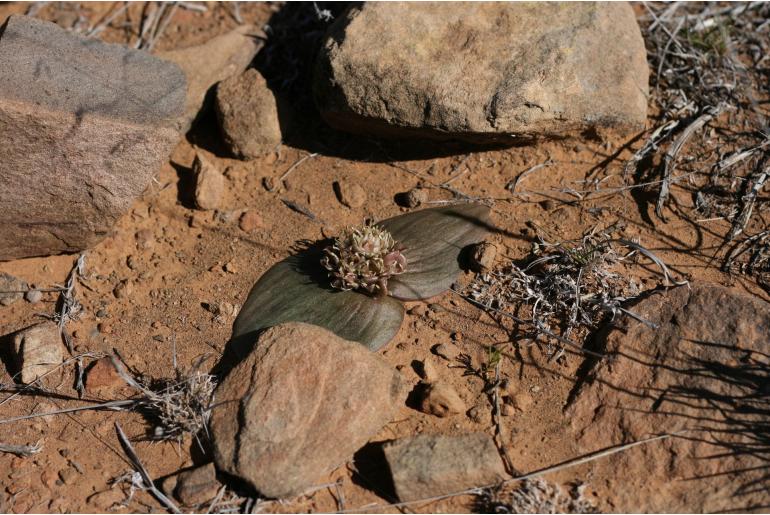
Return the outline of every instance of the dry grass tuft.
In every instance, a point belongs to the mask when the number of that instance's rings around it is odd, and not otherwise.
[[[614,237],[612,229],[589,232],[576,242],[550,243],[542,241],[534,244],[532,254],[522,263],[510,262],[497,269],[477,275],[465,291],[465,295],[477,304],[494,312],[507,314],[518,322],[524,322],[533,327],[533,334],[527,335],[536,339],[544,334],[549,344],[562,344],[566,338],[580,346],[580,340],[588,331],[596,329],[600,323],[620,315],[628,315],[641,320],[637,315],[624,308],[623,304],[639,295],[642,287],[628,274],[632,265],[638,266],[637,257],[640,253],[652,259],[661,269],[667,284],[671,277],[664,264],[651,253],[636,243]],[[550,351],[552,358],[562,354],[563,345],[558,345]]]
[[[546,513],[550,514],[561,513],[598,513],[597,508],[584,497],[584,485],[576,485],[566,494],[559,485],[538,478],[521,481],[513,490],[507,485],[494,489],[486,489],[478,497],[475,508],[478,513],[510,513],[523,514]]]

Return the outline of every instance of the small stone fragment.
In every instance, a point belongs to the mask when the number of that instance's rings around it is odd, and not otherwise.
[[[428,359],[424,359],[426,360],[421,361],[419,367],[419,372],[420,376],[425,382],[430,383],[436,382],[439,378],[439,375],[432,361]]]
[[[521,412],[526,412],[530,408],[533,403],[533,399],[528,393],[524,392],[520,392],[518,393],[504,396],[503,399],[504,403],[511,406],[517,410]]]
[[[433,353],[439,356],[448,361],[454,361],[458,357],[460,353],[458,349],[451,345],[445,344],[436,344],[432,349]]]
[[[497,254],[497,246],[487,242],[483,242],[474,246],[471,256],[470,263],[472,269],[477,272],[482,272],[490,269],[493,267]]]
[[[499,483],[507,478],[504,467],[491,436],[481,433],[473,433],[465,435],[452,437],[439,435],[421,435],[397,440],[384,445],[383,451],[391,473],[396,493],[400,501],[405,502],[462,491],[469,488]]]
[[[483,409],[479,406],[474,406],[468,411],[467,415],[473,422],[478,424],[483,422]]]
[[[246,210],[241,216],[239,220],[239,228],[245,232],[253,232],[259,229],[264,228],[264,222],[261,215],[254,210]]]
[[[218,121],[223,138],[234,156],[246,159],[251,159],[261,156],[281,143],[282,137],[276,99],[261,74],[253,67],[243,73],[224,80],[217,86],[215,105]]]
[[[192,168],[196,178],[195,195],[195,201],[198,208],[205,210],[213,210],[220,207],[221,198],[225,187],[225,178],[214,165],[197,153]]]
[[[264,44],[264,33],[250,25],[243,25],[221,35],[215,37],[203,44],[182,49],[157,53],[159,57],[177,64],[185,74],[187,81],[187,93],[185,103],[184,114],[178,122],[181,132],[186,132],[203,109],[208,91],[219,82],[244,71]]]
[[[16,333],[13,338],[13,347],[20,373],[21,383],[29,384],[61,364],[63,355],[61,338],[57,324],[51,321],[48,321],[28,327]]]
[[[294,495],[317,483],[323,475],[343,463],[390,421],[404,400],[400,376],[382,357],[358,343],[345,340],[320,327],[301,323],[286,323],[273,327],[262,333],[254,350],[233,369],[218,386],[210,423],[215,461],[220,470],[244,479],[264,496],[278,498]]]
[[[358,184],[345,181],[335,182],[333,184],[336,195],[340,203],[350,208],[357,208],[363,206],[367,199],[366,191]]]
[[[420,317],[425,315],[427,311],[427,306],[423,303],[421,303],[409,309],[407,313],[411,315],[417,316]]]
[[[85,387],[88,392],[97,395],[109,394],[126,384],[120,375],[109,357],[104,357],[94,362],[86,372]]]
[[[130,297],[133,292],[133,283],[127,280],[123,280],[114,287],[113,293],[115,297],[120,299]]]
[[[25,298],[29,303],[34,304],[39,302],[42,300],[43,294],[41,291],[34,289],[25,292]]]
[[[203,503],[209,501],[215,497],[220,487],[220,483],[216,480],[216,470],[213,462],[190,470],[182,472],[178,474],[176,485],[173,491],[174,497],[186,506],[191,506]]]
[[[24,296],[24,292],[28,288],[27,283],[15,277],[5,273],[0,273],[0,305],[7,306],[19,300]]]
[[[422,397],[420,401],[420,410],[424,412],[441,418],[465,412],[467,408],[464,402],[455,389],[447,383],[441,382],[423,385]]]
[[[405,193],[404,199],[406,207],[412,208],[417,207],[422,204],[428,200],[428,194],[426,189],[422,188],[414,188]]]
[[[69,485],[74,484],[78,476],[78,472],[72,468],[69,467],[64,469],[59,472],[59,476],[61,480],[65,485]]]

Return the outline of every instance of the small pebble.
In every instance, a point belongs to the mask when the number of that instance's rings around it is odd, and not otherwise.
[[[340,203],[350,208],[357,208],[363,206],[367,199],[366,191],[359,185],[345,181],[333,182],[333,186],[336,195]]]
[[[456,414],[463,413],[467,410],[464,402],[455,389],[447,383],[441,382],[437,382],[427,385],[420,385],[424,388],[420,404],[420,410],[425,413],[431,414],[441,418]]]
[[[497,253],[497,247],[491,243],[483,242],[474,246],[470,261],[471,268],[477,272],[482,272],[493,268]]]
[[[113,293],[115,297],[119,299],[129,297],[133,292],[133,284],[127,280],[123,280],[114,288]]]
[[[264,223],[261,215],[254,210],[246,210],[241,216],[239,220],[239,228],[245,232],[253,232],[259,229],[264,227]]]
[[[59,476],[62,482],[66,485],[70,485],[74,483],[78,475],[77,471],[72,468],[68,468],[64,469],[59,472]]]
[[[401,195],[402,203],[405,207],[412,208],[417,207],[422,204],[428,200],[428,194],[426,189],[422,188],[414,188],[402,194]]]
[[[432,361],[428,359],[419,362],[418,372],[421,378],[428,383],[433,383],[439,379],[439,375]]]
[[[0,305],[7,306],[23,298],[25,289],[27,291],[27,284],[20,279],[5,273],[0,273],[0,292],[5,292],[0,294]]]
[[[25,298],[28,302],[33,304],[37,303],[41,301],[43,296],[42,292],[38,290],[30,290],[25,293]]]
[[[196,154],[192,167],[196,180],[195,190],[194,194],[196,207],[203,210],[210,210],[217,209],[220,205],[225,187],[225,178],[217,168],[210,162],[199,154]]]
[[[467,414],[471,421],[478,424],[483,422],[483,410],[479,406],[475,406],[469,410]]]
[[[262,180],[262,184],[265,189],[269,192],[273,192],[276,188],[276,182],[274,178],[270,177],[264,177]]]
[[[411,315],[418,316],[423,316],[425,315],[427,311],[427,307],[423,304],[421,303],[409,309],[407,313]]]
[[[448,361],[454,361],[460,353],[457,349],[452,346],[445,344],[436,344],[432,349],[433,353],[443,358]]]

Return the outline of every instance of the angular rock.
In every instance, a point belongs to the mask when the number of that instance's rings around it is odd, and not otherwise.
[[[178,67],[141,51],[78,36],[51,23],[28,17],[13,15],[0,28],[0,86],[0,154],[4,157],[0,176],[0,260],[78,251],[97,243],[144,190],[179,138],[175,123],[183,107],[185,88],[184,76]]]
[[[351,8],[332,25],[317,59],[314,80],[315,100],[327,123],[339,129],[378,136],[403,138],[412,136],[462,140],[481,143],[510,143],[521,137],[561,136],[608,128],[635,132],[646,120],[648,74],[645,46],[631,6],[626,3],[589,2],[576,4],[507,2],[427,3],[388,3],[370,2]]]
[[[454,437],[438,435],[423,435],[397,440],[384,445],[383,451],[391,473],[396,493],[400,501],[405,502],[457,492],[470,488],[497,484],[507,478],[502,461],[491,437],[482,433],[473,433]]]
[[[204,503],[213,499],[216,495],[221,485],[217,480],[215,467],[213,463],[208,464],[178,473],[175,487],[173,491],[174,497],[186,506],[191,506]]]
[[[86,372],[85,387],[89,393],[98,395],[107,394],[105,397],[121,387],[126,386],[125,380],[120,375],[109,357],[104,357],[94,362]]]
[[[436,345],[432,348],[433,353],[437,355],[450,362],[455,360],[459,356],[460,352],[455,346],[441,343]]]
[[[20,374],[16,376],[25,384],[29,384],[61,364],[63,356],[63,346],[58,326],[55,322],[47,321],[42,323],[28,327],[14,334],[13,339],[13,348]]]
[[[7,306],[12,304],[23,297],[28,287],[26,282],[11,275],[4,273],[0,273],[0,305]]]
[[[215,108],[223,139],[235,156],[246,159],[256,158],[273,149],[281,143],[282,137],[276,100],[262,75],[256,69],[250,68],[242,74],[231,77],[223,81],[217,86],[215,104]]]
[[[251,25],[244,25],[222,35],[215,37],[203,44],[182,49],[156,53],[159,57],[177,64],[182,70],[187,79],[187,92],[183,116],[178,120],[178,127],[181,132],[187,132],[206,104],[207,94],[211,88],[224,79],[240,74],[247,68],[263,45],[266,35]]]
[[[196,155],[192,168],[196,179],[195,192],[195,203],[198,208],[206,210],[210,210],[217,209],[220,205],[221,198],[225,187],[225,178],[215,166],[199,154]]]
[[[758,449],[766,449],[767,411],[770,400],[770,360],[768,350],[770,327],[770,304],[754,296],[736,293],[723,287],[700,284],[692,284],[653,294],[628,308],[644,320],[659,326],[654,329],[629,317],[598,334],[594,341],[607,356],[595,365],[586,381],[582,381],[565,414],[581,454],[662,434],[682,433],[667,439],[649,443],[590,463],[585,473],[607,479],[606,490],[612,492],[612,512],[728,512],[739,498],[741,507],[767,505],[770,499],[767,489],[755,487],[767,481],[767,460]]]
[[[322,476],[346,461],[391,419],[404,400],[400,375],[379,356],[358,343],[347,341],[320,327],[299,323],[287,323],[270,328],[260,336],[255,349],[233,369],[217,388],[211,422],[215,462],[218,468],[245,480],[264,496],[285,497],[299,493],[321,480]]]
[[[425,413],[440,417],[445,417],[465,412],[467,408],[464,402],[455,389],[447,383],[441,382],[436,382],[425,385],[419,385],[422,389],[422,395],[420,401],[420,410]]]
[[[417,371],[419,375],[425,382],[429,384],[438,381],[440,377],[435,365],[431,359],[425,359],[417,363]]]

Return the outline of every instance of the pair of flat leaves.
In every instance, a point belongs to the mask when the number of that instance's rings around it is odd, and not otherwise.
[[[285,322],[303,322],[323,327],[346,339],[362,343],[372,350],[377,350],[391,340],[399,330],[404,316],[404,309],[400,300],[417,300],[432,297],[446,291],[456,279],[460,270],[459,259],[461,250],[468,245],[482,241],[490,230],[489,207],[473,203],[421,210],[385,220],[377,225],[389,231],[395,239],[405,247],[403,253],[407,259],[407,271],[388,280],[389,296],[373,296],[357,291],[342,291],[331,288],[327,273],[320,264],[323,247],[317,246],[304,250],[274,265],[254,285],[234,324],[233,339],[246,341],[263,329]]]

